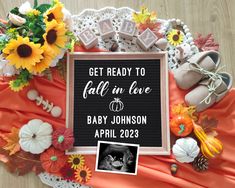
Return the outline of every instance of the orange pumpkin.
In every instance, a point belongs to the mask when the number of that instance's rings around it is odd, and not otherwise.
[[[177,136],[183,137],[188,135],[192,132],[193,128],[193,122],[191,118],[187,115],[180,114],[178,115],[173,117],[170,122],[170,126],[171,132],[175,134]]]
[[[201,151],[204,156],[208,158],[213,158],[217,155],[218,155],[223,151],[223,147],[222,142],[213,136],[210,136],[206,134],[202,127],[194,123],[194,132],[196,136],[199,140],[201,143]]]
[[[46,172],[51,173],[55,173],[59,172],[62,167],[66,164],[67,158],[64,153],[64,152],[57,150],[52,147],[45,152],[41,154],[40,159],[42,166]]]

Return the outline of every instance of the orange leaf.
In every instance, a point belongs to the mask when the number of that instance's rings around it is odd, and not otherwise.
[[[213,132],[216,130],[218,124],[218,120],[214,118],[211,118],[206,115],[204,116],[202,116],[199,121],[199,123],[202,127],[206,133],[208,133],[212,132],[214,134]]]
[[[8,143],[2,148],[5,150],[10,151],[9,155],[12,155],[19,151],[20,151],[19,138],[19,129],[18,129],[14,127],[11,129],[11,133],[5,134],[6,135],[2,134],[0,136]]]
[[[196,110],[195,106],[190,106],[188,107],[183,104],[176,104],[178,105],[174,105],[171,109],[171,114],[174,115],[187,115],[192,119],[195,121],[198,119],[196,112]]]

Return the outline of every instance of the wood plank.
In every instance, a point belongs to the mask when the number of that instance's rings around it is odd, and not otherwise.
[[[138,0],[134,1],[120,0],[121,1],[113,0],[88,0],[84,1],[78,0],[62,0],[65,4],[66,8],[70,10],[74,14],[78,14],[82,10],[86,8],[93,8],[98,9],[107,6],[112,6],[117,7],[128,6],[134,9],[139,9],[140,5],[144,4],[152,10],[156,10],[158,13],[158,17],[167,19],[175,17],[183,20],[189,27],[193,33],[198,32],[204,34],[213,33],[220,46],[220,51],[222,55],[222,63],[227,66],[225,69],[235,77],[235,55],[234,51],[235,47],[235,13],[234,9],[235,5],[235,0],[197,0],[198,1],[192,0],[144,0],[146,1]],[[35,175],[31,174],[24,177],[17,177],[10,174],[0,165],[0,187],[39,188],[46,188]],[[11,0],[13,1],[0,0],[0,17],[4,19],[10,9],[21,4],[25,0]],[[40,3],[45,2],[49,2],[49,0],[39,0]],[[28,0],[32,3],[33,3],[33,0]]]

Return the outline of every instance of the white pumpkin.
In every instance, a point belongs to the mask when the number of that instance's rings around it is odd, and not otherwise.
[[[182,163],[189,163],[194,161],[194,160],[198,155],[200,151],[200,149],[197,144],[196,140],[192,139],[194,138],[186,137],[188,138],[181,138],[177,140],[175,144],[174,144],[172,149],[173,153],[176,158],[176,160]]]
[[[20,137],[19,143],[21,147],[21,149],[27,152],[29,152],[33,154],[39,154],[50,147],[52,143],[52,134],[53,130],[51,125],[50,124],[38,119],[34,119],[30,121],[21,128],[19,132],[19,139]]]

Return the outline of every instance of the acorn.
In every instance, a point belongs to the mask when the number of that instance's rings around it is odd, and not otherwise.
[[[170,170],[171,168],[171,173],[172,175],[176,175],[176,174],[178,170],[178,165],[176,164],[172,164]]]
[[[119,47],[117,42],[114,42],[110,48],[109,50],[112,52],[115,52],[118,48]]]

